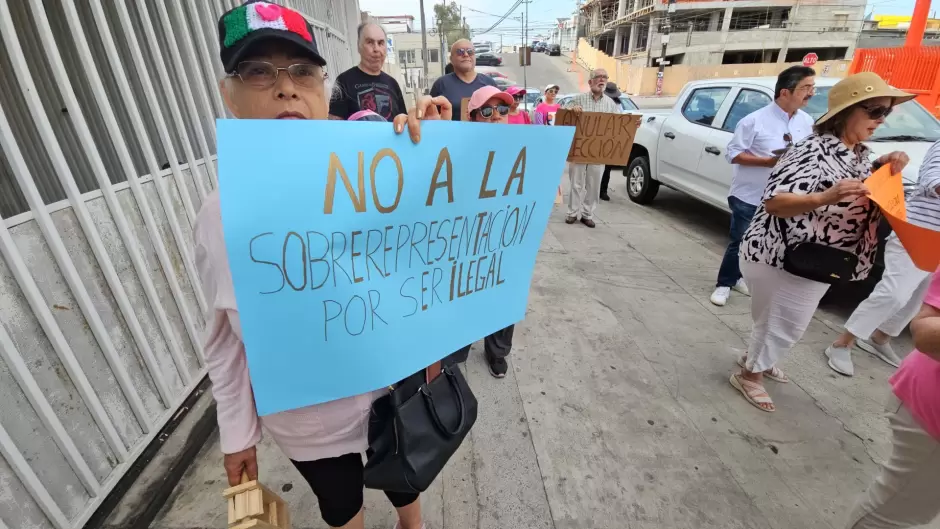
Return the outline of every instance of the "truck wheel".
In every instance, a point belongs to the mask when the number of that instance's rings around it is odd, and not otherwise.
[[[629,198],[634,202],[640,204],[648,204],[652,202],[658,192],[660,185],[658,181],[652,179],[648,158],[643,155],[633,159],[624,171],[626,179],[626,185]]]

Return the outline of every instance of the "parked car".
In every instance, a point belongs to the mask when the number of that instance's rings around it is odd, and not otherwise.
[[[476,64],[482,66],[486,65],[493,66],[502,66],[502,58],[489,52],[476,53]]]
[[[533,50],[534,52],[543,53],[547,51],[549,46],[548,45],[548,44],[543,42],[539,42],[533,46]]]
[[[636,203],[649,204],[654,201],[661,184],[728,212],[727,197],[733,174],[731,165],[724,156],[735,127],[742,117],[772,102],[776,77],[757,78],[715,79],[688,83],[681,91],[672,110],[645,112],[632,149],[629,164],[625,172],[628,196]],[[878,156],[894,151],[905,151],[911,159],[902,175],[906,188],[915,184],[919,167],[928,148],[940,138],[940,121],[914,100],[897,106],[866,144]],[[827,111],[829,90],[840,79],[816,77],[816,92],[805,109],[815,120]],[[891,231],[887,223],[882,223],[881,240]],[[876,264],[883,263],[880,251]]]
[[[523,100],[522,105],[525,109],[525,110],[529,112],[533,111],[542,97],[541,91],[537,88],[531,87],[525,87],[526,93]]]
[[[560,56],[561,54],[561,48],[559,44],[551,44],[548,48],[548,54],[551,56]]]
[[[497,71],[481,70],[480,73],[487,75],[495,79],[496,78],[509,78],[504,73]]]
[[[504,92],[508,87],[518,84],[504,77],[494,77],[493,80],[498,88]]]

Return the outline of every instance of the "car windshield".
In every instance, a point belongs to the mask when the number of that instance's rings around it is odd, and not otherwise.
[[[527,92],[524,97],[525,104],[534,104],[541,98],[541,94],[538,92],[532,91],[534,92]]]
[[[636,104],[630,99],[626,97],[623,97],[619,100],[621,101],[621,105],[624,111],[630,111],[639,110]]]
[[[940,137],[940,122],[914,101],[910,101],[897,106],[883,124],[876,129],[870,141],[937,141]],[[816,120],[828,110],[828,94],[831,87],[817,87],[816,92],[804,109],[808,113]]]

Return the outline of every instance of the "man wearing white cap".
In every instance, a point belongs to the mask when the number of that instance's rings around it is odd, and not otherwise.
[[[555,114],[560,107],[560,105],[554,102],[560,88],[555,84],[548,84],[544,91],[544,96],[545,100],[537,106],[534,112],[534,124],[543,125],[553,125]]]

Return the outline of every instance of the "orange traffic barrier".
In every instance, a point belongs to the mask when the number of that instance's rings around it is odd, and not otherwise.
[[[875,72],[893,87],[917,94],[917,100],[928,110],[940,118],[940,47],[921,47],[915,48],[892,48],[860,49],[856,51],[848,73],[852,74],[865,71]]]

